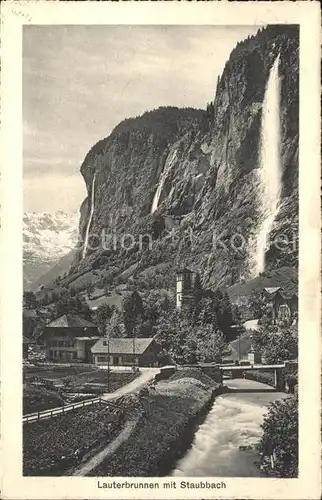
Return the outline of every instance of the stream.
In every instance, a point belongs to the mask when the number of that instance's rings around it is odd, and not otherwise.
[[[269,402],[288,396],[284,393],[279,393],[269,386],[258,382],[244,379],[232,379],[223,381],[230,391],[217,397],[205,420],[198,428],[191,446],[183,457],[176,464],[171,476],[187,476],[253,477],[264,477],[265,475],[254,462],[259,462],[259,457],[253,448],[242,449],[244,447],[253,447],[260,439],[262,432],[260,425]]]

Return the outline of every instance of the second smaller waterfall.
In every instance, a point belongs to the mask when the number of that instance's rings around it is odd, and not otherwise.
[[[154,196],[152,205],[151,210],[151,214],[152,214],[157,210],[159,201],[163,187],[167,177],[176,157],[176,152],[175,150],[173,154],[172,154],[170,159],[167,159],[166,164],[163,171],[162,171],[158,185]]]
[[[89,236],[89,232],[94,212],[95,198],[95,183],[96,173],[94,173],[91,189],[91,201],[90,212],[86,228],[83,248],[82,255],[82,259],[84,259],[86,255],[88,244]]]

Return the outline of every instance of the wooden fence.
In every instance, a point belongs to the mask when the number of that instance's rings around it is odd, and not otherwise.
[[[98,397],[93,399],[85,400],[60,407],[41,411],[36,413],[28,414],[23,416],[23,423],[39,422],[40,420],[48,418],[52,418],[58,415],[63,415],[70,411],[80,408],[84,408],[85,406],[89,406],[94,404],[101,403],[119,408],[122,407],[120,404],[116,404]]]

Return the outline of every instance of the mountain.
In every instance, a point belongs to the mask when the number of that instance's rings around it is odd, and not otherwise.
[[[155,286],[168,288],[174,286],[175,268],[183,265],[200,272],[205,287],[231,286],[254,278],[251,262],[254,257],[254,244],[262,223],[260,174],[261,128],[265,91],[274,62],[279,59],[280,102],[278,115],[280,119],[280,207],[269,232],[271,239],[281,234],[288,242],[283,248],[271,244],[266,252],[264,273],[283,267],[293,270],[297,268],[298,211],[299,63],[299,27],[271,25],[237,45],[232,52],[218,81],[214,98],[205,110],[183,109],[164,107],[121,122],[110,135],[93,146],[84,159],[81,170],[87,188],[88,196],[81,206],[79,230],[81,238],[88,243],[86,250],[78,250],[69,276],[76,276],[73,285],[77,286],[82,275],[81,286],[89,280],[101,285],[108,275],[125,282],[129,277],[144,279],[148,273]],[[282,274],[293,276],[295,272],[291,271]]]
[[[78,219],[79,217],[77,213],[68,214],[61,211],[53,213],[24,213],[23,218],[23,257],[24,289],[34,289],[41,284],[40,277],[57,265],[61,258],[65,258],[59,267],[60,273],[67,271],[72,260],[72,254],[70,258],[66,260],[66,256],[74,247],[78,237]],[[49,282],[56,277],[54,270],[46,281]]]

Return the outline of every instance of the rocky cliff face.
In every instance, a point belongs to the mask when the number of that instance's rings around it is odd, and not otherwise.
[[[272,230],[272,236],[283,233],[293,242],[281,251],[272,246],[266,254],[266,270],[287,266],[297,266],[297,256],[293,240],[297,240],[298,218],[298,166],[299,34],[296,26],[271,26],[239,44],[232,52],[218,83],[213,103],[204,111],[188,109],[162,108],[123,122],[115,128],[111,135],[94,146],[87,155],[81,167],[81,171],[87,186],[88,196],[81,208],[80,233],[83,238],[88,223],[93,177],[96,172],[94,211],[90,231],[96,249],[89,249],[84,260],[79,252],[71,273],[95,266],[103,274],[113,267],[116,275],[130,269],[129,274],[139,274],[148,268],[162,264],[167,276],[175,266],[184,264],[200,272],[206,286],[230,285],[248,277],[252,238],[256,238],[259,222],[260,200],[258,196],[261,116],[265,89],[271,67],[280,53],[281,103],[281,132],[282,198],[281,207]],[[166,171],[156,213],[151,214],[154,197],[162,175]],[[140,235],[153,234],[152,250],[142,243]],[[105,234],[115,235],[102,249],[101,234],[105,228]],[[124,245],[126,233],[131,234]]]

